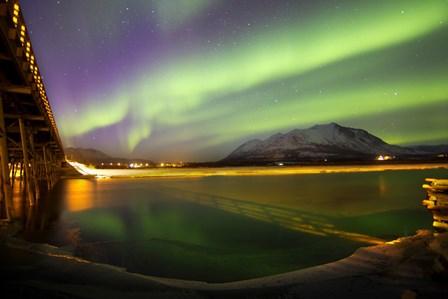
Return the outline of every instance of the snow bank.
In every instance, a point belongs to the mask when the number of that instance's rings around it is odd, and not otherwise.
[[[268,277],[227,283],[210,283],[146,276],[127,272],[122,268],[107,265],[91,263],[74,257],[71,253],[49,245],[32,244],[19,239],[6,238],[2,241],[9,248],[25,252],[28,259],[32,253],[35,259],[39,259],[39,271],[51,273],[60,279],[61,275],[70,277],[70,287],[78,293],[86,282],[84,277],[90,277],[93,287],[125,294],[133,284],[138,285],[138,294],[149,294],[160,291],[160,287],[174,290],[197,297],[198,294],[204,297],[227,293],[233,297],[250,297],[268,293],[275,296],[308,298],[348,296],[369,298],[377,295],[383,298],[401,297],[414,298],[421,296],[425,298],[439,298],[448,297],[448,289],[445,285],[448,281],[448,233],[434,234],[430,231],[418,231],[416,235],[375,246],[360,248],[353,255],[339,261],[310,268]],[[56,283],[48,280],[45,285],[49,288],[62,288]],[[27,286],[27,281],[15,282]],[[41,279],[51,279],[43,274]],[[82,279],[82,284],[76,281]]]

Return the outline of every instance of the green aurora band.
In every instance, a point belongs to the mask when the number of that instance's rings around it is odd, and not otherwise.
[[[179,49],[175,54],[150,67],[144,62],[110,91],[99,91],[79,106],[76,114],[66,113],[64,118],[57,121],[66,145],[70,146],[73,140],[99,129],[127,123],[119,138],[125,152],[142,152],[149,147],[152,154],[182,143],[183,152],[171,157],[175,159],[199,157],[191,152],[203,153],[208,148],[224,148],[221,153],[217,149],[214,155],[224,154],[240,142],[253,137],[265,137],[273,133],[334,121],[365,129],[392,144],[414,144],[448,140],[446,130],[448,106],[448,75],[447,46],[442,44],[447,41],[448,1],[391,1],[369,2],[369,6],[357,9],[354,2],[336,14],[332,11],[323,11],[305,18],[298,18],[287,27],[269,23],[252,27],[251,34],[244,38],[223,40],[217,47],[216,43],[192,51]],[[421,125],[431,118],[430,125],[421,130],[416,130],[401,117],[403,113],[419,117],[413,121]],[[152,138],[159,128],[164,128],[164,133]],[[177,154],[168,150],[160,158]],[[378,121],[383,114],[390,123]],[[199,0],[198,9],[206,10]],[[415,53],[425,53],[431,57],[423,57]],[[194,18],[197,14],[190,12],[189,17]]]

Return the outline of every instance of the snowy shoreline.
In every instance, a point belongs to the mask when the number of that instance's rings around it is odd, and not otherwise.
[[[448,168],[448,164],[444,163],[427,163],[423,164],[383,164],[361,165],[318,165],[284,166],[251,166],[229,167],[179,168],[162,168],[140,169],[89,169],[91,175],[78,176],[76,177],[94,178],[96,175],[99,178],[148,178],[152,177],[156,178],[185,177],[223,176],[255,176],[278,175],[312,174],[327,173],[356,172],[370,172],[381,171],[404,170],[446,169]],[[64,178],[73,178],[70,175]]]
[[[231,292],[233,297],[258,295],[262,299],[264,292],[277,296],[287,294],[304,298],[352,296],[381,294],[385,298],[401,296],[407,294],[414,298],[421,296],[425,298],[440,298],[448,296],[448,289],[444,286],[448,281],[448,232],[434,234],[430,231],[422,230],[413,236],[401,238],[384,244],[360,248],[353,255],[338,261],[287,273],[248,280],[224,283],[211,283],[163,278],[130,273],[122,268],[104,264],[92,263],[75,257],[59,248],[44,244],[32,244],[17,238],[4,237],[2,243],[2,252],[14,252],[10,258],[2,253],[2,265],[7,259],[6,273],[15,271],[24,274],[35,271],[34,262],[38,265],[37,273],[44,273],[41,277],[31,279],[15,279],[11,283],[25,287],[37,288],[36,281],[43,280],[37,285],[42,286],[46,285],[46,291],[67,291],[72,297],[83,296],[89,298],[100,298],[105,290],[111,290],[131,297],[143,294],[159,294],[159,288],[168,288],[172,292],[187,295],[180,298],[208,298],[220,294]],[[90,297],[82,292],[89,283],[96,287]],[[131,284],[138,284],[139,290],[134,290]],[[72,288],[61,288],[68,283]],[[26,260],[30,258],[34,261],[30,264]],[[58,281],[62,280],[68,279],[62,284]],[[90,280],[84,281],[88,276]],[[106,273],[106,277],[100,277]],[[351,287],[347,288],[348,283]]]

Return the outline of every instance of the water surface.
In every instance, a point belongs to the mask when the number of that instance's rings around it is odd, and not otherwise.
[[[376,172],[305,174],[281,176],[218,176],[193,178],[102,179],[62,179],[28,220],[28,230],[25,236],[31,241],[48,243],[73,249],[80,256],[89,260],[121,266],[130,271],[150,275],[214,282],[240,280],[291,271],[337,260],[353,253],[357,248],[414,234],[417,229],[431,229],[432,217],[421,204],[426,192],[421,187],[425,177],[446,177],[446,169],[428,170],[384,171]]]

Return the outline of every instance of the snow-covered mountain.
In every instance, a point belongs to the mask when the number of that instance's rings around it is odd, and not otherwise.
[[[379,138],[370,134],[365,130],[340,126],[334,122],[329,124],[317,125],[307,129],[296,129],[284,134],[278,133],[264,140],[257,139],[246,142],[233,151],[230,155],[226,157],[223,161],[296,161],[310,159],[345,159],[368,158],[380,155],[398,156],[413,155],[423,153],[416,150],[388,144]]]

